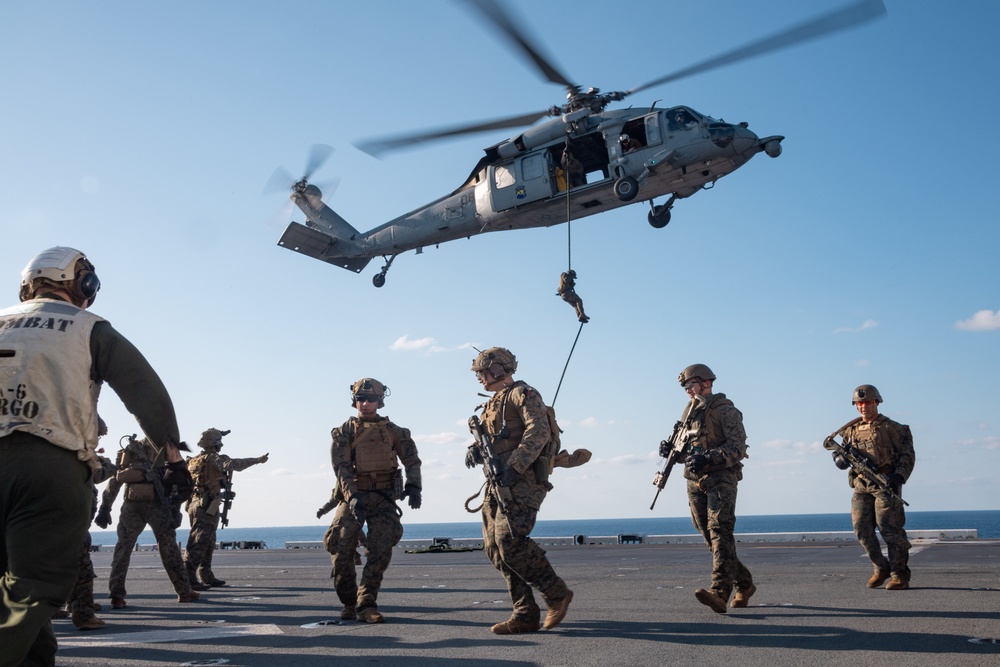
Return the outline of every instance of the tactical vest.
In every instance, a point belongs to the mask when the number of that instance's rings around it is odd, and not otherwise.
[[[151,446],[142,441],[138,441],[126,447],[121,457],[116,478],[120,482],[125,483],[125,499],[132,501],[151,501],[156,499],[155,489],[150,477],[154,472],[155,463]]]
[[[81,461],[94,461],[98,438],[97,401],[101,385],[91,380],[92,359],[90,340],[94,325],[105,320],[69,303],[45,298],[30,300],[0,312],[0,437],[19,431],[30,433],[60,447],[76,452]]]
[[[355,433],[351,446],[351,456],[355,471],[356,484],[359,490],[372,490],[391,489],[395,487],[395,479],[398,475],[399,469],[397,463],[395,440],[386,417],[374,422],[364,421],[354,418]]]
[[[867,423],[859,421],[847,430],[847,439],[851,445],[867,456],[873,463],[879,472],[894,472],[893,467],[895,456],[890,440],[884,433],[883,417],[879,415],[874,422]]]
[[[485,408],[482,421],[487,431],[493,438],[494,453],[498,455],[504,464],[509,459],[510,453],[519,446],[525,430],[525,425],[516,406],[512,405],[509,400],[511,394],[516,387],[527,387],[526,383],[517,381],[492,397]]]
[[[221,491],[221,483],[222,475],[215,464],[216,452],[204,452],[188,460],[187,466],[193,479],[196,494],[207,493],[211,495],[218,495]]]

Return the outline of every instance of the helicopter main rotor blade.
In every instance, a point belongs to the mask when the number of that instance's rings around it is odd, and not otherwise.
[[[572,92],[577,90],[578,86],[569,81],[540,51],[499,5],[491,0],[468,0],[470,4],[480,11],[488,20],[517,46],[550,82],[563,85]]]
[[[358,149],[374,157],[378,157],[385,153],[405,148],[412,145],[449,137],[475,133],[491,130],[527,126],[548,115],[547,111],[537,112],[464,126],[459,126],[423,133],[363,141],[355,144]]]
[[[303,177],[304,180],[308,181],[312,175],[330,156],[334,151],[333,147],[325,144],[315,144],[310,147],[310,151]]]
[[[886,9],[882,0],[861,0],[854,4],[830,13],[723,54],[634,88],[623,94],[629,95],[649,88],[784,48],[820,37],[830,33],[853,27],[887,14]]]

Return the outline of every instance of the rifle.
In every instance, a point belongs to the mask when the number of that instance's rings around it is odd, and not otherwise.
[[[477,416],[473,414],[468,421],[469,427],[475,441],[475,445],[480,457],[483,461],[483,466],[487,484],[494,495],[500,508],[506,517],[510,510],[510,505],[513,499],[510,489],[502,485],[500,481],[501,467],[499,459],[494,452],[492,440]]]
[[[839,453],[848,463],[854,472],[876,486],[882,491],[902,502],[906,506],[910,506],[892,486],[885,475],[878,472],[873,462],[864,454],[851,446],[849,442],[839,443],[834,438],[843,431],[843,427],[826,438],[824,442],[824,448]]]
[[[163,484],[162,477],[165,466],[156,464],[162,462],[165,450],[161,449],[154,460],[148,463],[148,467],[144,472],[146,478],[151,482],[164,510],[175,528],[179,527],[182,522],[179,505],[176,496],[176,488],[172,488],[172,494],[167,494]],[[133,434],[129,436],[123,436],[122,441],[127,437],[129,446],[137,444],[137,435]]]
[[[676,422],[670,436],[660,443],[660,451],[669,450],[666,456],[663,469],[654,475],[653,485],[658,488],[650,507],[652,511],[662,490],[663,490],[673,468],[678,461],[684,461],[689,453],[689,444],[690,424],[694,416],[696,399],[692,398],[686,407],[681,419]],[[702,411],[698,410],[696,414],[700,415]]]
[[[236,495],[232,488],[233,475],[234,471],[231,468],[227,473],[225,481],[221,483],[221,491],[220,496],[223,500],[223,509],[220,515],[221,529],[223,529],[229,524],[228,515],[232,505],[232,502]]]

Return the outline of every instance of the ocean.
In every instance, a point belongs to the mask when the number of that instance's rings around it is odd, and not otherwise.
[[[638,518],[559,520],[538,521],[532,535],[544,537],[575,536],[613,536],[621,534],[648,535],[696,535],[689,517],[668,517],[664,518]],[[850,513],[824,514],[737,516],[736,533],[843,531],[852,531]],[[976,529],[980,539],[1000,539],[1000,511],[981,511],[939,511],[907,512],[906,528],[916,530],[953,529]],[[325,525],[286,527],[226,528],[218,532],[218,541],[264,541],[269,549],[281,549],[290,541],[320,541],[326,529]],[[404,539],[461,538],[481,538],[481,523],[476,521],[448,523],[404,523]],[[117,540],[115,531],[90,531],[94,545],[113,545]],[[139,544],[151,544],[156,541],[148,528],[139,538]],[[187,543],[188,528],[177,529],[178,542]]]

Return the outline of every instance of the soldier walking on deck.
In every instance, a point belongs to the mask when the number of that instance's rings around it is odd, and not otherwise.
[[[852,403],[861,415],[835,432],[843,437],[843,445],[870,463],[876,474],[886,476],[890,490],[883,489],[852,468],[847,479],[853,490],[851,507],[852,523],[858,539],[865,549],[874,566],[874,573],[867,583],[868,588],[878,588],[884,583],[887,590],[904,590],[909,588],[910,572],[908,565],[908,553],[911,546],[904,529],[905,517],[901,489],[912,473],[915,465],[915,452],[910,428],[879,414],[878,405],[883,401],[879,392],[873,385],[861,385],[853,392]],[[824,447],[833,450],[834,463],[841,469],[851,468],[850,464],[831,441],[832,436],[824,442]],[[883,554],[875,531],[876,525],[887,546],[888,558]]]
[[[511,619],[492,626],[491,632],[502,635],[532,632],[556,627],[565,617],[574,594],[555,572],[544,551],[530,536],[542,503],[552,486],[548,481],[551,457],[556,456],[548,409],[538,391],[522,381],[514,381],[512,376],[517,368],[516,357],[506,348],[495,347],[482,351],[473,362],[472,368],[483,387],[494,394],[485,406],[481,424],[491,439],[500,472],[498,483],[511,498],[504,508],[497,499],[498,489],[487,488],[482,510],[483,533],[485,550],[495,568],[504,576],[513,605]],[[485,462],[474,445],[468,451],[465,463],[470,469]],[[544,624],[531,588],[541,591],[548,606]]]
[[[113,610],[126,607],[126,579],[132,553],[140,535],[148,524],[153,532],[164,568],[178,597],[179,604],[199,600],[199,594],[193,590],[184,568],[183,558],[176,537],[176,529],[180,524],[179,504],[190,494],[190,485],[186,488],[183,497],[174,499],[170,509],[165,504],[153,480],[153,475],[162,475],[164,453],[146,439],[130,439],[121,456],[116,477],[109,481],[102,498],[102,515],[105,502],[108,510],[123,483],[125,490],[125,497],[119,517],[117,528],[118,539],[114,551],[109,579],[109,591]],[[187,477],[187,470],[179,456],[182,471]]]
[[[223,496],[223,482],[229,473],[242,471],[253,465],[267,462],[269,454],[252,458],[233,458],[221,454],[222,437],[229,434],[229,430],[224,431],[214,428],[210,428],[202,433],[197,445],[205,451],[188,460],[188,467],[194,482],[194,490],[187,509],[191,528],[187,542],[185,564],[188,576],[194,590],[206,590],[212,587],[224,586],[226,582],[217,578],[212,570],[212,561],[220,518],[220,511],[225,500]],[[231,493],[231,489],[225,491]]]
[[[751,573],[737,557],[734,533],[736,517],[737,484],[742,478],[742,460],[746,457],[746,436],[741,413],[725,395],[712,393],[716,375],[705,364],[695,364],[685,368],[677,378],[691,401],[688,421],[692,430],[688,437],[689,453],[685,462],[684,475],[687,481],[687,491],[694,527],[702,534],[712,553],[713,559],[712,581],[709,589],[696,589],[695,598],[718,613],[726,613],[727,605],[732,608],[747,607],[750,598],[756,590]]]
[[[324,540],[332,560],[335,589],[342,604],[341,619],[383,624],[384,618],[378,609],[377,599],[384,573],[390,563],[392,550],[402,537],[401,511],[395,501],[407,498],[410,509],[419,509],[422,501],[421,462],[409,431],[377,413],[389,391],[380,381],[364,377],[351,386],[352,407],[356,407],[359,414],[332,430],[331,463],[338,482],[339,502],[333,520]],[[359,540],[366,541],[367,559],[358,585],[355,560]],[[405,486],[402,473],[398,461],[405,468]],[[368,528],[367,537],[362,533],[366,523]]]

